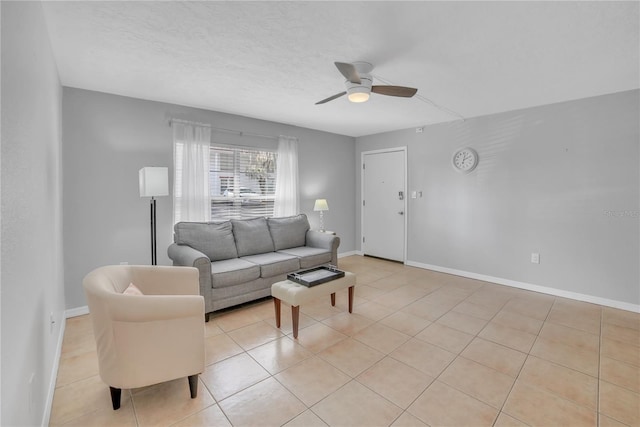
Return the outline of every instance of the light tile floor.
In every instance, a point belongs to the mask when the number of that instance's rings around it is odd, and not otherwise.
[[[283,307],[282,329],[275,329],[273,301],[265,300],[217,313],[206,325],[206,369],[200,378],[198,399],[190,399],[186,378],[123,393],[121,410],[111,410],[108,387],[99,379],[95,348],[89,315],[67,320],[50,425],[185,426],[265,425],[310,426],[341,425],[366,426],[513,426],[532,425],[555,426],[640,426],[640,315],[634,313],[440,273],[371,258],[354,256],[340,259],[340,267],[357,274],[354,314],[347,314],[347,291],[338,294],[336,307],[331,306],[328,297],[301,307],[299,339],[292,340],[289,307]]]

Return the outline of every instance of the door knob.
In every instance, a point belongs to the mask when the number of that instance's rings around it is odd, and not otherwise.
[[[403,215],[404,215],[404,212],[403,211],[399,211],[398,214]]]

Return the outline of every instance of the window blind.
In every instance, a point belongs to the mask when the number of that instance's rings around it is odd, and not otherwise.
[[[212,146],[210,150],[210,189],[212,210],[211,214],[212,220],[219,219],[238,219],[262,216],[273,217],[276,177],[276,153],[272,151],[261,150],[246,148],[233,148]]]
[[[268,150],[237,147],[210,146],[209,176],[209,191],[211,207],[211,220],[242,219],[262,216],[267,217],[273,216],[275,195],[277,152]],[[176,143],[174,149],[175,179],[180,180],[183,175],[182,166],[183,147],[181,143]],[[179,221],[181,217],[178,203],[174,207],[174,220]],[[177,187],[175,197],[182,197]]]

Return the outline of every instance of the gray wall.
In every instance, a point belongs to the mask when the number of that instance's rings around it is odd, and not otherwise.
[[[356,138],[356,187],[360,201],[360,158],[362,151],[399,146],[408,146],[408,190],[424,191],[424,198],[408,199],[408,261],[474,273],[634,304],[640,304],[639,241],[640,237],[639,90],[626,92],[429,126],[421,134],[410,129]],[[473,147],[479,153],[480,161],[476,171],[462,176],[451,167],[452,152],[463,146]],[[360,242],[360,209],[358,203],[356,217],[356,241]],[[531,264],[531,252],[540,253],[540,264]]]
[[[1,161],[1,260],[2,299],[1,304],[2,412],[0,425],[39,425],[47,420],[47,399],[52,397],[55,380],[52,376],[61,335],[64,306],[64,293],[62,261],[61,112],[62,91],[49,43],[40,2],[11,2],[1,1],[1,90],[2,94]],[[49,324],[49,313],[53,313],[56,323],[52,329]],[[33,374],[32,387],[27,384]]]
[[[308,214],[312,227],[319,227],[319,217],[312,207],[316,198],[327,198],[330,209],[325,218],[326,227],[337,232],[341,239],[340,252],[354,251],[355,206],[353,200],[355,185],[353,172],[355,139],[349,137],[233,115],[70,88],[63,88],[63,154],[64,176],[64,229],[66,304],[68,309],[85,306],[85,300],[81,287],[81,279],[96,266],[127,261],[131,264],[150,264],[149,221],[149,199],[140,199],[138,191],[138,170],[145,166],[169,166],[173,176],[172,128],[167,124],[171,117],[211,124],[216,127],[276,136],[282,134],[299,138],[299,172],[301,195],[301,211]],[[172,198],[160,196],[157,200],[158,212],[158,264],[171,265],[165,250],[172,241]],[[212,139],[216,142],[257,146],[264,145],[277,146],[275,141],[262,138],[241,137],[223,132],[214,132]]]

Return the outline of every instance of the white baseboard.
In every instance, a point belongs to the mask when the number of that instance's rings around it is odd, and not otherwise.
[[[407,261],[406,265],[460,276],[485,281],[492,282],[498,284],[542,293],[601,305],[633,312],[640,313],[640,304],[634,304],[600,297],[532,284],[496,277],[475,273],[444,267],[411,261]]]
[[[57,377],[61,355],[62,346],[63,342],[66,325],[66,317],[63,316],[61,323],[55,355],[52,371],[49,384],[45,406],[45,410],[42,421],[41,426],[45,427],[49,426],[51,413],[54,394],[57,381]]]
[[[338,254],[338,258],[342,258],[355,255],[359,255],[362,254],[357,251],[348,251],[350,252],[346,252],[340,253]]]
[[[82,307],[78,307],[71,309],[67,309],[65,312],[65,318],[70,318],[79,316],[89,314],[89,310],[88,306],[80,306]]]
[[[470,272],[407,260],[404,265],[425,269],[446,273],[455,275],[494,283],[527,290],[587,302],[624,310],[633,312],[640,313],[640,304],[635,304],[584,294],[517,281]],[[83,306],[64,311],[66,318],[70,318],[87,314],[89,313],[88,306]],[[351,251],[338,254],[338,258],[341,258],[356,255],[364,256],[361,251]]]

